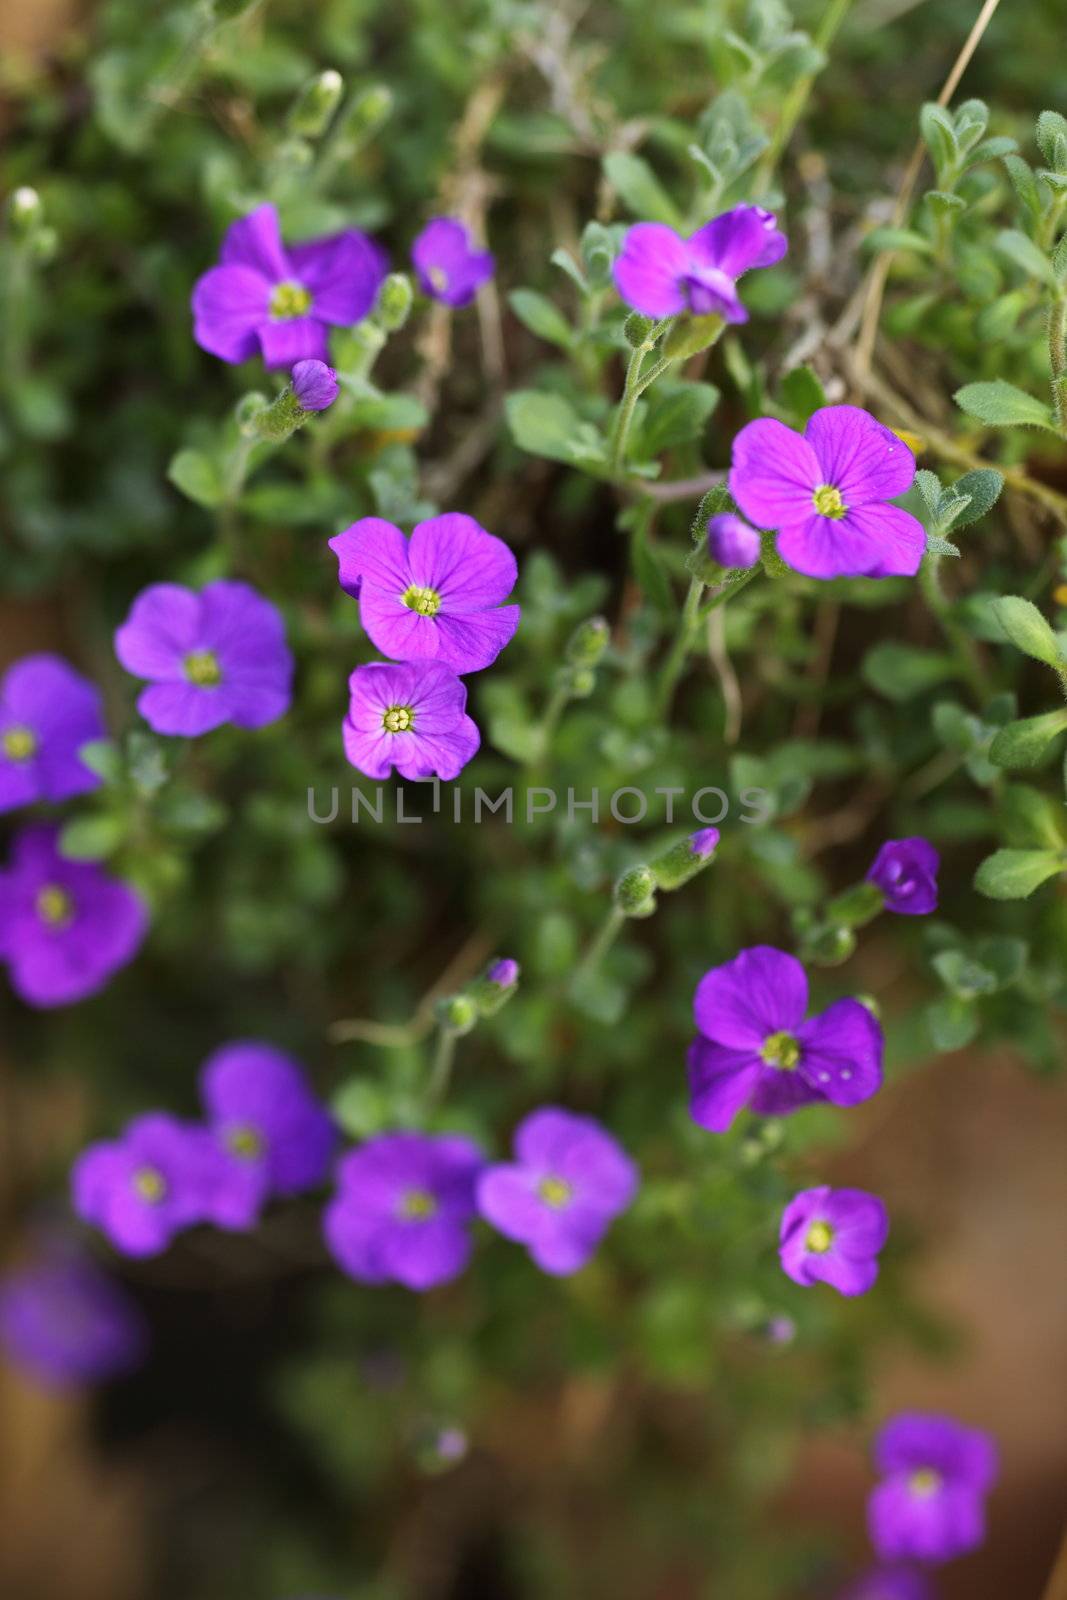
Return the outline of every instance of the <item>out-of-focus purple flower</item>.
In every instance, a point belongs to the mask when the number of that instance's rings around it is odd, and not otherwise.
[[[518,962],[512,958],[502,958],[493,963],[486,974],[488,981],[502,988],[512,987],[518,980],[520,971]]]
[[[776,1315],[767,1322],[764,1332],[769,1343],[779,1346],[786,1346],[792,1343],[796,1335],[796,1322],[791,1318],[784,1315]]]
[[[466,713],[466,687],[450,668],[433,661],[414,661],[401,665],[373,663],[358,667],[349,678],[351,704],[343,729],[345,753],[351,764],[370,778],[383,779],[395,768],[406,779],[420,779],[436,776],[445,781],[453,780],[479,749],[480,735],[474,722]]]
[[[434,1441],[437,1455],[442,1462],[452,1464],[462,1461],[469,1453],[469,1440],[463,1429],[453,1426],[440,1429]]]
[[[133,1120],[119,1140],[93,1144],[76,1160],[71,1176],[74,1211],[84,1220],[98,1227],[118,1251],[133,1257],[149,1257],[163,1252],[178,1231],[207,1220],[214,1220],[215,1203],[226,1177],[226,1162],[212,1134],[204,1127],[181,1121],[165,1113],[152,1112]]]
[[[464,1137],[403,1132],[377,1136],[344,1158],[338,1167],[338,1191],[324,1213],[325,1241],[342,1269],[357,1281],[372,1284],[394,1281],[414,1290],[423,1291],[454,1279],[466,1268],[472,1248],[470,1224],[476,1213],[475,1184],[485,1161],[478,1147]]]
[[[219,264],[200,277],[193,289],[194,338],[202,348],[230,363],[240,363],[261,352],[268,368],[291,367],[302,360],[328,360],[329,325],[351,326],[369,314],[389,266],[377,243],[355,229],[287,248],[282,244],[277,210],[266,203],[231,225],[223,239]]]
[[[657,319],[687,311],[700,315],[715,314],[732,323],[744,323],[749,317],[737,294],[736,282],[747,270],[773,265],[785,255],[788,246],[773,214],[759,207],[744,204],[714,218],[686,240],[663,223],[641,223],[628,230],[614,268],[615,284],[622,299],[637,311]]]
[[[251,1228],[269,1197],[294,1195],[315,1187],[325,1179],[336,1142],[336,1127],[310,1089],[298,1064],[270,1045],[256,1041],[236,1041],[219,1048],[201,1068],[200,1091],[208,1122],[225,1157],[224,1177],[213,1202],[212,1217],[220,1226],[235,1229]]]
[[[701,859],[705,859],[711,855],[717,847],[720,839],[720,831],[714,827],[707,827],[693,833],[689,839],[689,846],[692,854]]]
[[[94,864],[71,862],[60,855],[57,846],[58,830],[48,825],[24,828],[13,841],[10,865],[0,873],[0,960],[7,962],[12,988],[26,1003],[42,1009],[73,1003],[101,990],[114,972],[134,958],[148,930],[148,911],[138,893]]]
[[[101,780],[77,756],[81,746],[105,736],[101,697],[96,687],[59,657],[48,654],[34,654],[13,663],[0,684],[0,812],[40,800],[58,801],[96,789]]]
[[[931,1563],[945,1562],[980,1547],[985,1537],[984,1499],[998,1475],[996,1444],[987,1433],[967,1428],[946,1415],[914,1413],[898,1415],[884,1426],[875,1442],[875,1463],[884,1480],[873,1490],[868,1503],[868,1521],[872,1542],[883,1560],[914,1560]]]
[[[802,436],[777,420],[764,418],[747,424],[734,439],[729,489],[744,515],[761,528],[778,529],[777,550],[783,561],[799,572],[814,578],[912,576],[918,571],[925,549],[925,532],[916,517],[887,502],[907,492],[915,477],[915,460],[906,443],[867,412],[851,405],[824,407],[813,413]]]
[[[721,513],[709,519],[707,526],[707,543],[710,556],[725,568],[748,569],[755,565],[761,555],[761,540],[759,532],[733,513]]]
[[[335,370],[319,360],[301,360],[294,365],[290,376],[294,396],[305,411],[321,411],[327,409],[338,396],[339,386]]]
[[[921,915],[936,911],[938,903],[937,873],[940,861],[939,852],[923,837],[915,836],[900,840],[891,840],[882,845],[866,877],[882,891],[885,907],[888,911],[900,914]]]
[[[126,671],[151,683],[138,697],[138,711],[157,733],[190,737],[210,731],[228,722],[252,730],[276,721],[289,709],[294,662],[286,641],[284,621],[277,608],[244,582],[217,580],[198,593],[172,583],[153,584],[141,592],[115,636],[116,655]]]
[[[800,1192],[786,1207],[781,1220],[779,1250],[783,1271],[796,1282],[807,1287],[825,1281],[848,1297],[868,1292],[877,1278],[879,1267],[877,1257],[888,1237],[889,1223],[886,1207],[879,1198],[861,1190],[820,1186]]]
[[[852,1583],[839,1595],[838,1600],[936,1600],[936,1594],[930,1579],[922,1572],[913,1568],[894,1565],[878,1567],[870,1570]]]
[[[8,1360],[48,1386],[64,1387],[103,1382],[133,1370],[143,1361],[147,1346],[147,1328],[137,1306],[115,1280],[99,1269],[89,1256],[73,1248],[48,1246],[40,1257],[6,1272],[0,1280],[0,1343]]]
[[[764,1115],[782,1116],[819,1099],[847,1107],[870,1098],[882,1084],[882,1028],[866,1007],[854,999],[841,999],[807,1021],[808,985],[805,970],[795,957],[771,947],[755,946],[704,975],[693,998],[697,1035],[688,1054],[691,1114],[696,1122],[712,1131],[724,1131],[743,1107]]]
[[[419,285],[423,292],[452,307],[460,307],[470,303],[480,285],[493,275],[494,259],[491,252],[474,248],[468,229],[456,219],[436,218],[431,220],[414,241],[411,254]]]
[[[362,625],[377,648],[394,660],[436,659],[460,674],[481,670],[492,663],[517,630],[520,606],[502,604],[515,586],[518,565],[509,547],[465,514],[447,513],[416,525],[409,541],[396,526],[374,516],[362,519],[328,542],[339,560],[339,581],[346,592],[358,596]]]
[[[586,1264],[614,1218],[630,1204],[638,1186],[638,1170],[616,1140],[593,1119],[548,1106],[532,1113],[522,1121],[515,1133],[516,1162],[492,1166],[483,1173],[478,1183],[478,1206],[482,1216],[506,1237],[526,1245],[534,1262],[546,1273],[569,1276]]]

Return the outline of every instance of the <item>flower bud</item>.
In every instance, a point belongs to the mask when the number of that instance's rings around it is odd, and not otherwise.
[[[292,387],[294,396],[303,410],[307,412],[321,411],[327,409],[337,397],[339,390],[336,372],[324,363],[313,359],[306,359],[296,363],[292,370]]]
[[[665,890],[673,890],[684,884],[712,860],[720,838],[719,829],[708,827],[689,836],[672,847],[651,863],[658,887]]]
[[[380,288],[374,312],[375,319],[383,329],[390,333],[398,332],[407,321],[413,302],[413,290],[410,278],[404,273],[391,273],[385,279]]]
[[[295,133],[308,138],[317,138],[322,134],[337,109],[343,89],[343,80],[339,72],[333,69],[327,69],[312,79],[304,87],[290,111],[287,125]]]
[[[246,393],[237,403],[234,413],[239,432],[245,437],[255,437],[257,434],[256,417],[271,404],[267,397],[260,391]]]
[[[624,915],[631,918],[642,918],[651,915],[656,909],[655,900],[656,876],[648,865],[640,865],[629,870],[618,880],[614,892],[615,905]]]
[[[43,207],[38,191],[30,186],[20,186],[10,195],[7,207],[10,226],[14,236],[24,240],[39,226],[43,219]]]
[[[706,315],[698,316],[682,314],[669,330],[663,345],[663,354],[672,360],[684,360],[700,353],[716,343],[725,328],[725,321],[717,315]]]
[[[749,569],[761,558],[761,534],[738,516],[728,512],[711,517],[707,525],[707,546],[709,555],[725,569]]]
[[[500,958],[491,963],[483,976],[473,988],[472,993],[481,1016],[492,1016],[517,993],[520,970],[518,962],[511,958]]]
[[[361,141],[371,136],[387,120],[393,108],[394,98],[390,89],[384,84],[370,86],[356,94],[351,101],[343,117],[343,130],[345,134]]]
[[[438,1021],[450,1034],[459,1035],[468,1033],[474,1026],[478,1018],[478,1005],[468,994],[462,993],[440,1001],[437,1010]]]
[[[571,636],[565,648],[565,658],[568,663],[577,666],[593,667],[599,663],[609,643],[610,629],[607,620],[600,615],[582,622]]]
[[[569,685],[569,694],[572,699],[580,699],[587,698],[593,694],[596,686],[596,674],[591,668],[578,668],[571,671]]]
[[[877,916],[883,908],[883,892],[874,882],[865,881],[855,885],[830,903],[826,914],[832,922],[850,928],[863,927]]]
[[[625,320],[623,331],[628,344],[636,350],[645,344],[654,324],[652,319],[636,311],[630,313]]]
[[[815,964],[822,966],[833,966],[841,964],[854,953],[856,946],[856,937],[850,928],[839,925],[830,925],[819,930],[808,947],[807,956]]]

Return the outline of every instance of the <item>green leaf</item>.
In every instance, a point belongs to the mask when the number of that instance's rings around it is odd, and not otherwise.
[[[1007,426],[1022,425],[1042,427],[1054,432],[1056,428],[1051,409],[1041,401],[1001,379],[967,384],[957,391],[954,398],[963,411],[990,426]]]
[[[965,999],[973,999],[980,995],[993,992],[998,986],[995,974],[960,949],[946,949],[934,956],[932,964],[945,986],[954,994]]]
[[[1067,160],[1067,120],[1059,112],[1045,111],[1039,115],[1036,128],[1036,137],[1039,148],[1048,165],[1054,169],[1062,171]]]
[[[591,425],[583,422],[568,401],[561,396],[543,391],[526,390],[513,393],[506,402],[506,414],[511,435],[517,445],[531,454],[570,463],[597,463],[605,460],[604,440]]]
[[[671,389],[660,388],[654,391],[640,433],[640,445],[637,453],[642,457],[655,457],[665,450],[686,442],[698,436],[716,407],[720,397],[719,389],[707,383],[691,383]]]
[[[927,103],[922,106],[920,114],[920,127],[923,139],[927,146],[939,175],[951,168],[959,162],[961,154],[952,118],[942,107],[934,103]]]
[[[996,503],[1004,486],[1004,478],[1000,472],[990,467],[969,472],[956,481],[951,487],[951,492],[957,496],[966,496],[970,502],[965,508],[952,518],[951,527],[957,530],[972,524],[988,513]]]
[[[904,250],[931,255],[935,252],[932,242],[922,234],[914,230],[886,226],[874,229],[863,237],[862,245],[877,251],[890,250]]]
[[[88,742],[78,748],[78,756],[83,765],[107,783],[116,783],[122,778],[123,766],[121,752],[111,740],[101,739]]]
[[[669,580],[644,530],[640,527],[635,530],[632,543],[632,562],[636,580],[644,595],[661,610],[670,611],[674,603]]]
[[[359,399],[353,407],[351,417],[353,425],[372,430],[387,432],[415,432],[421,430],[428,420],[428,413],[424,405],[415,396],[401,393],[368,396]]]
[[[98,861],[110,856],[121,845],[124,835],[123,819],[112,813],[74,818],[63,826],[59,840],[60,853],[68,859],[76,861]]]
[[[626,151],[613,151],[604,159],[604,170],[608,180],[634,216],[640,219],[662,222],[676,229],[683,225],[683,219],[648,163],[641,157]]]
[[[949,994],[929,1006],[924,1014],[935,1048],[943,1052],[955,1051],[963,1048],[976,1036],[980,1020],[978,1011],[972,1002],[954,994]]]
[[[921,649],[891,641],[886,641],[874,647],[865,657],[862,669],[864,679],[868,684],[891,700],[905,701],[953,678],[957,673],[957,666],[950,657],[934,651]]]
[[[508,294],[509,303],[521,322],[537,336],[564,349],[569,349],[574,339],[570,327],[559,309],[544,295],[528,289],[517,289]]]
[[[989,758],[995,765],[1005,768],[1033,767],[1039,765],[1048,753],[1058,735],[1067,728],[1067,710],[1058,710],[1050,713],[1008,723],[995,736],[988,752]]]
[[[725,322],[719,315],[711,314],[698,316],[684,314],[677,317],[668,331],[662,347],[662,353],[673,360],[686,360],[713,346],[724,331]]]
[[[989,898],[1006,900],[1027,898],[1036,888],[1067,867],[1067,858],[1061,853],[1012,849],[1000,849],[980,863],[974,879],[974,887]]]
[[[1015,191],[1028,209],[1035,215],[1041,210],[1041,195],[1034,172],[1028,163],[1021,156],[1009,154],[1004,157],[1004,165]]]
[[[589,284],[582,270],[567,250],[560,247],[552,252],[550,263],[565,273],[571,279],[583,296],[589,293]]]
[[[1067,842],[1067,815],[1063,803],[1028,785],[1013,782],[1000,792],[997,809],[999,831],[1005,843],[1013,847],[1061,850]]]
[[[203,506],[213,508],[221,504],[225,493],[218,464],[213,458],[200,451],[185,449],[180,451],[171,459],[167,471],[168,478],[186,497]]]
[[[783,405],[800,426],[804,425],[815,411],[826,405],[826,396],[820,379],[810,366],[806,365],[792,369],[782,378],[779,388],[779,396]]]
[[[1038,247],[1030,237],[1021,230],[1003,230],[996,236],[995,245],[999,252],[1017,265],[1030,277],[1052,285],[1055,281],[1055,277],[1049,258]]]
[[[966,201],[960,196],[947,191],[933,189],[925,192],[923,198],[935,215],[945,216],[962,213],[966,208]]]
[[[992,610],[1007,639],[1021,651],[1060,672],[1064,671],[1065,665],[1056,635],[1042,614],[1033,603],[1019,596],[1008,596],[995,599],[992,604]]]

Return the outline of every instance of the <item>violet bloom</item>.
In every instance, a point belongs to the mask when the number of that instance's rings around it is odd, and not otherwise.
[[[339,386],[335,370],[321,361],[315,360],[302,360],[294,364],[291,375],[291,383],[294,396],[305,411],[321,411],[327,409],[338,396]]]
[[[261,351],[268,368],[290,367],[303,360],[327,361],[329,325],[349,327],[369,314],[388,268],[384,254],[370,238],[354,229],[286,248],[282,243],[276,207],[266,203],[230,226],[221,245],[220,264],[199,278],[193,290],[194,338],[202,348],[230,363],[241,363]]]
[[[893,1565],[889,1567],[879,1567],[869,1571],[847,1587],[837,1600],[936,1600],[935,1591],[928,1577],[920,1571],[912,1568]]]
[[[44,1009],[73,1003],[100,991],[115,972],[134,958],[148,930],[148,909],[138,893],[94,864],[73,862],[58,854],[58,828],[34,825],[21,831],[13,842],[8,870],[0,872],[0,960],[7,962],[12,989],[29,1005]]]
[[[482,1216],[504,1236],[526,1245],[535,1264],[550,1275],[569,1275],[584,1266],[596,1249],[614,1217],[629,1207],[638,1186],[637,1169],[616,1140],[594,1119],[547,1106],[528,1115],[517,1128],[514,1141],[516,1162],[489,1167],[478,1183],[478,1206]]]
[[[7,1359],[46,1385],[60,1387],[99,1383],[132,1371],[144,1359],[148,1333],[138,1308],[117,1282],[98,1268],[90,1257],[72,1249],[48,1247],[41,1258],[8,1271],[0,1280],[0,1344]]]
[[[212,1205],[212,1220],[225,1228],[244,1229],[252,1227],[268,1197],[294,1195],[316,1187],[326,1176],[337,1139],[334,1123],[311,1091],[298,1064],[271,1045],[254,1041],[235,1041],[212,1053],[200,1071],[200,1092],[209,1125],[225,1158],[223,1178]]]
[[[636,310],[656,320],[687,311],[699,315],[717,315],[731,323],[744,323],[749,317],[738,296],[736,282],[747,270],[771,266],[784,256],[789,245],[773,214],[757,206],[741,205],[714,218],[685,240],[663,223],[641,223],[628,230],[613,271],[620,298]]]
[[[250,729],[263,727],[283,716],[290,706],[293,664],[280,611],[243,581],[217,580],[198,593],[170,582],[151,585],[138,595],[126,620],[115,634],[115,650],[125,670],[151,683],[138,698],[138,710],[156,733],[193,737],[228,723]]]
[[[744,515],[761,528],[778,529],[777,550],[782,559],[797,571],[814,578],[913,576],[920,566],[927,540],[922,525],[913,515],[887,502],[909,490],[915,475],[915,460],[909,448],[898,436],[863,409],[844,405],[820,408],[810,417],[803,436],[776,420],[764,418],[747,424],[735,438],[728,487]]]
[[[450,1135],[430,1136],[411,1131],[377,1136],[346,1156],[338,1167],[338,1192],[323,1214],[326,1243],[343,1270],[358,1281],[370,1284],[397,1282],[412,1290],[424,1291],[454,1279],[466,1268],[472,1249],[470,1224],[476,1213],[475,1185],[485,1160],[476,1145],[466,1138]]]
[[[60,801],[95,789],[102,780],[78,759],[81,746],[105,736],[101,697],[95,686],[56,655],[34,654],[13,663],[0,683],[0,812],[40,800]]]
[[[385,779],[394,767],[406,779],[422,779],[435,776],[445,781],[453,780],[479,749],[481,735],[466,711],[466,687],[449,667],[430,661],[414,661],[401,665],[373,663],[358,667],[349,679],[351,703],[343,729],[344,749],[349,762],[371,779]]]
[[[981,1546],[985,1535],[984,1498],[998,1476],[996,1445],[988,1434],[964,1427],[946,1415],[900,1414],[885,1425],[875,1441],[875,1462],[884,1480],[873,1490],[868,1503],[868,1522],[872,1541],[881,1559],[936,1563],[951,1560]]]
[[[738,569],[750,569],[759,560],[761,552],[761,540],[759,532],[733,513],[722,513],[709,519],[707,526],[707,541],[709,556],[725,568]]]
[[[365,517],[328,542],[339,560],[339,580],[344,591],[359,598],[361,624],[376,647],[394,660],[435,659],[462,675],[488,667],[515,634],[521,613],[518,605],[503,605],[517,581],[517,561],[508,546],[465,514],[447,513],[416,525],[409,541],[395,525],[376,517]]]
[[[888,1237],[889,1225],[887,1210],[878,1197],[860,1190],[822,1186],[800,1192],[786,1207],[781,1220],[779,1255],[784,1272],[803,1287],[824,1281],[846,1296],[862,1295],[872,1287],[880,1270],[877,1257]]]
[[[512,958],[500,958],[492,964],[487,973],[487,980],[501,988],[511,988],[517,983],[520,973],[519,963]]]
[[[452,307],[463,307],[473,299],[478,288],[493,275],[494,259],[491,252],[474,248],[467,228],[456,219],[436,218],[431,220],[414,241],[411,253],[419,285],[423,292]]]
[[[703,860],[713,854],[717,847],[720,839],[720,831],[714,827],[707,827],[693,833],[689,838],[689,848],[693,856]]]
[[[900,914],[921,915],[936,911],[938,903],[937,875],[940,859],[938,851],[924,838],[917,836],[899,840],[891,840],[882,845],[865,877],[881,890],[886,910]]]
[[[882,1028],[865,1005],[845,997],[806,1021],[808,985],[805,969],[795,957],[771,947],[755,946],[704,975],[693,998],[697,1035],[688,1054],[691,1115],[698,1124],[715,1132],[725,1131],[743,1106],[762,1115],[783,1116],[806,1104],[822,1100],[846,1107],[870,1098],[882,1084]]]
[[[213,1217],[213,1208],[225,1175],[225,1161],[210,1132],[198,1125],[184,1123],[168,1114],[151,1112],[132,1121],[119,1140],[93,1144],[76,1161],[71,1176],[74,1211],[84,1220],[99,1228],[118,1251],[133,1257],[151,1257],[165,1250],[177,1232]]]

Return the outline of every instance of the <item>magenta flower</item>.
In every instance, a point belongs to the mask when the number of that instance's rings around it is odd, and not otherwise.
[[[732,513],[722,513],[709,519],[707,526],[707,544],[710,557],[725,568],[740,569],[749,569],[759,560],[761,552],[761,540],[759,532],[747,524],[744,520]]]
[[[482,1216],[505,1237],[526,1245],[535,1264],[548,1274],[563,1276],[576,1272],[591,1258],[614,1217],[630,1205],[639,1184],[637,1169],[616,1140],[593,1119],[548,1106],[532,1113],[521,1122],[514,1137],[516,1162],[488,1167],[478,1182],[478,1207]]]
[[[940,859],[937,849],[922,837],[914,836],[900,840],[891,840],[882,845],[865,877],[882,891],[886,910],[900,914],[921,915],[936,911],[938,903],[937,875]]]
[[[454,1279],[464,1271],[472,1250],[470,1224],[476,1214],[475,1185],[485,1160],[476,1145],[464,1137],[403,1132],[377,1136],[343,1159],[338,1169],[338,1192],[324,1213],[325,1241],[344,1272],[368,1285],[395,1281],[412,1290],[424,1291]]]
[[[13,663],[0,683],[0,813],[40,800],[60,801],[95,789],[102,780],[80,761],[78,753],[82,745],[105,737],[101,697],[96,687],[58,656],[36,653]]]
[[[115,1280],[100,1270],[89,1255],[68,1246],[48,1244],[40,1257],[7,1272],[0,1280],[0,1343],[8,1360],[47,1386],[64,1387],[104,1382],[133,1370],[143,1361],[147,1344],[147,1329],[138,1308]]]
[[[71,1004],[98,992],[116,971],[134,958],[148,930],[148,911],[138,893],[94,864],[73,862],[58,854],[58,828],[33,825],[22,830],[13,841],[10,865],[0,873],[0,960],[7,962],[12,989],[28,1004],[41,1009]]]
[[[200,1091],[208,1123],[225,1158],[221,1181],[212,1205],[212,1218],[221,1226],[238,1230],[252,1227],[269,1197],[294,1195],[314,1188],[326,1178],[337,1137],[335,1126],[310,1089],[299,1065],[271,1045],[254,1041],[235,1041],[212,1053],[200,1071]]]
[[[924,528],[913,515],[887,502],[909,490],[915,475],[915,457],[899,437],[861,408],[846,405],[821,408],[810,417],[803,436],[776,420],[764,418],[747,424],[735,438],[729,488],[742,513],[761,528],[778,529],[777,550],[782,559],[797,571],[814,578],[912,576],[918,571],[926,545]]]
[[[100,1229],[118,1251],[137,1258],[161,1254],[178,1231],[214,1218],[215,1200],[225,1179],[225,1160],[210,1132],[197,1125],[185,1123],[165,1113],[153,1112],[135,1119],[118,1141],[97,1143],[85,1149],[71,1173],[72,1202],[77,1215]]]
[[[467,228],[456,219],[436,218],[431,220],[414,241],[411,254],[419,285],[423,292],[452,307],[462,307],[473,299],[478,288],[493,275],[494,259],[492,253],[474,248]]]
[[[231,225],[223,239],[219,264],[200,277],[193,289],[194,339],[204,349],[230,363],[241,363],[261,351],[268,368],[290,367],[305,359],[327,361],[329,325],[348,327],[363,319],[372,308],[389,264],[379,246],[356,229],[287,248],[282,244],[277,210],[266,203]]]
[[[128,672],[151,683],[138,697],[138,711],[157,733],[193,737],[230,722],[244,728],[259,728],[280,718],[289,709],[294,661],[286,643],[284,622],[278,610],[246,583],[218,579],[198,593],[168,582],[149,586],[135,600],[126,621],[115,633],[115,648],[119,661]]]
[[[339,581],[346,592],[359,598],[361,624],[376,647],[394,660],[436,659],[463,675],[489,666],[517,631],[520,606],[502,604],[516,585],[517,563],[509,547],[467,515],[449,512],[416,525],[409,541],[396,526],[374,516],[362,519],[328,542],[339,560]]]
[[[338,396],[339,386],[335,370],[319,360],[301,360],[294,364],[291,375],[291,382],[294,395],[301,407],[307,411],[321,411],[327,409]]]
[[[685,240],[664,223],[639,223],[628,231],[613,269],[616,286],[622,299],[640,313],[657,319],[688,311],[698,315],[716,314],[732,324],[748,321],[748,314],[737,295],[736,280],[751,269],[771,266],[784,256],[788,247],[785,235],[778,229],[774,215],[760,207],[743,205],[719,215]]]
[[[479,730],[466,712],[466,687],[450,668],[434,661],[414,661],[401,665],[373,663],[358,667],[349,679],[351,705],[343,729],[344,749],[349,762],[368,777],[383,780],[394,768],[406,779],[422,779],[435,776],[445,781],[452,781],[480,748]]]
[[[798,1193],[786,1207],[781,1220],[779,1253],[783,1269],[792,1280],[806,1287],[824,1281],[848,1297],[869,1291],[878,1276],[878,1255],[888,1238],[889,1224],[886,1208],[878,1197],[857,1189],[837,1189],[821,1186]]]
[[[883,1042],[881,1027],[867,1008],[854,999],[842,999],[805,1021],[809,988],[804,968],[795,957],[771,947],[755,946],[704,975],[694,996],[694,1013],[698,1034],[688,1053],[691,1116],[698,1124],[714,1132],[725,1131],[743,1106],[762,1115],[781,1116],[820,1099],[846,1107],[868,1099],[881,1087]]]
[[[867,1508],[870,1536],[881,1559],[910,1560],[933,1563],[949,1561],[981,1546],[985,1536],[984,1499],[998,1475],[996,1445],[988,1434],[964,1427],[946,1415],[901,1414],[886,1424],[875,1441],[875,1462],[884,1480],[872,1491]]]
[[[511,988],[517,983],[520,973],[519,963],[512,958],[500,958],[493,963],[486,974],[488,981],[501,988]]]
[[[913,1568],[895,1566],[883,1566],[870,1570],[852,1583],[839,1595],[838,1600],[936,1600],[935,1591],[928,1577],[922,1572]]]

